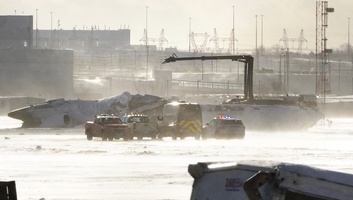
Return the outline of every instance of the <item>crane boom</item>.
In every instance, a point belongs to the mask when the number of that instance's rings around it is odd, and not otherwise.
[[[250,55],[235,55],[215,56],[210,56],[190,57],[178,57],[176,56],[178,55],[174,54],[170,57],[166,58],[162,64],[174,62],[178,61],[197,60],[203,60],[201,61],[208,60],[230,60],[234,61],[243,62],[244,64],[244,96],[245,100],[254,100],[253,89],[253,66],[254,58]]]

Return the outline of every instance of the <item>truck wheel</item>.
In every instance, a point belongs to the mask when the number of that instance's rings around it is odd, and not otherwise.
[[[177,140],[178,136],[180,137],[180,130],[179,130],[176,128],[174,128],[172,134],[172,138],[173,140]]]
[[[202,133],[202,140],[207,140],[207,137],[206,133]]]
[[[90,132],[88,131],[90,130],[85,130],[85,133],[87,137],[87,140],[92,140],[93,137],[92,136]]]
[[[106,133],[103,131],[101,131],[101,136],[103,141],[106,141],[107,139]]]
[[[123,140],[126,141],[127,141],[131,138],[129,130],[127,131],[125,131],[123,135]]]
[[[128,129],[129,140],[133,140],[134,138],[130,129]]]
[[[195,136],[195,140],[200,140],[201,136],[201,133],[196,133]]]
[[[214,135],[217,139],[220,139],[221,137],[220,133],[217,131],[216,132],[215,130]]]
[[[93,139],[92,135],[88,133],[87,136],[87,140],[92,140]]]
[[[160,140],[163,140],[163,136],[160,132],[157,137],[159,141]]]
[[[237,139],[244,139],[245,135],[245,132],[243,133],[239,136],[238,137]]]
[[[112,134],[110,134],[108,138],[109,141],[112,141],[114,138]]]

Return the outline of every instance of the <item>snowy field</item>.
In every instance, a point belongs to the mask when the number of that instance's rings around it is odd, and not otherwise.
[[[130,200],[135,199],[140,200],[164,200],[168,199],[183,200],[190,198],[193,180],[187,171],[188,164],[206,161],[268,160],[304,164],[327,169],[353,173],[353,119],[332,119],[332,124],[320,122],[314,127],[305,132],[247,132],[244,140],[218,140],[196,141],[190,138],[174,141],[167,137],[163,141],[146,139],[141,141],[127,141],[119,140],[102,142],[99,138],[87,142],[83,128],[67,129],[14,129],[19,123],[6,117],[0,117],[0,159],[0,180],[16,180],[18,199],[24,200],[33,199],[38,200],[42,198],[46,200],[113,200],[122,199]]]

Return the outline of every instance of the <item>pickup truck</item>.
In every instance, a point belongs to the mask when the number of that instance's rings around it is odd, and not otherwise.
[[[126,124],[129,128],[130,136],[131,136],[130,140],[137,136],[138,140],[142,140],[144,136],[145,137],[149,137],[152,139],[156,139],[158,134],[158,129],[157,122],[154,123],[150,121],[147,115],[139,114],[129,114],[131,115],[126,115],[121,118],[124,124]]]
[[[98,137],[102,138],[103,141],[117,139],[123,138],[123,140],[127,141],[130,137],[129,133],[129,129],[127,125],[122,122],[121,119],[116,116],[112,115],[101,114],[103,115],[95,116],[95,121],[87,121],[85,125],[85,133],[87,137],[87,140],[92,140],[93,137]]]

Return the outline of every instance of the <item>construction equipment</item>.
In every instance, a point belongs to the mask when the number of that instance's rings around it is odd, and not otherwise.
[[[250,100],[250,101],[254,100],[253,89],[253,68],[254,58],[250,55],[236,55],[216,56],[211,56],[191,57],[179,57],[178,58],[176,54],[174,54],[170,57],[166,58],[162,64],[174,62],[178,61],[195,60],[203,60],[201,61],[208,60],[230,60],[234,61],[243,62],[244,64],[244,99],[242,100]]]

